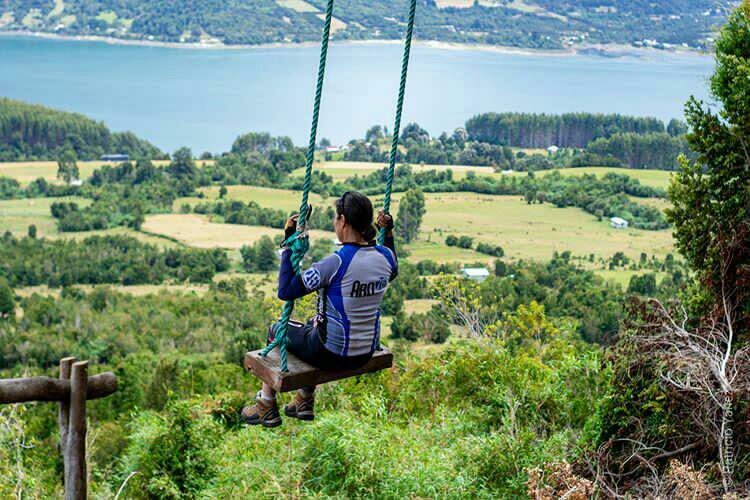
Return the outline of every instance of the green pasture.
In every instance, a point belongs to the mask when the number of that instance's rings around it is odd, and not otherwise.
[[[52,203],[63,201],[70,201],[75,202],[82,206],[87,206],[92,201],[79,197],[70,197],[66,198],[43,198],[0,201],[0,234],[9,231],[17,236],[27,235],[29,225],[37,225],[37,233],[38,237],[47,236],[53,236],[57,234],[56,220],[52,217],[50,209]]]
[[[239,225],[212,222],[205,216],[193,214],[160,214],[147,216],[141,229],[153,235],[160,235],[193,247],[202,248],[213,248],[238,249],[245,245],[249,245],[254,243],[264,236],[273,237],[280,234],[280,230],[267,227]],[[336,236],[331,232],[318,231],[310,231],[311,239],[332,239]]]
[[[364,176],[376,171],[388,167],[386,163],[361,162],[339,161],[321,161],[314,165],[315,170],[324,172],[332,176],[335,181],[342,181],[355,175]],[[493,175],[495,170],[491,167],[463,166],[458,165],[411,165],[415,172],[434,170],[443,171],[451,169],[457,178],[465,176],[467,172],[472,171],[479,175]],[[301,167],[291,173],[295,176],[303,176],[305,169]]]
[[[557,171],[566,176],[581,176],[585,174],[592,174],[599,177],[610,172],[628,176],[637,179],[643,184],[648,186],[666,189],[669,184],[672,172],[661,170],[646,170],[611,167],[582,167],[580,168],[559,168],[535,172],[536,175],[547,175],[552,172]],[[341,181],[356,175],[364,176],[388,166],[384,163],[337,161],[320,161],[315,164],[314,169],[324,172],[334,177],[334,181]],[[415,172],[434,170],[442,171],[452,169],[456,178],[461,178],[469,172],[498,178],[504,175],[523,176],[529,175],[525,172],[515,172],[511,174],[498,173],[491,167],[456,165],[411,165]],[[299,168],[291,173],[295,176],[304,176],[304,168]],[[538,152],[534,150],[523,150],[531,153]]]
[[[659,198],[642,198],[630,196],[629,198],[636,203],[645,205],[656,208],[663,212],[669,208],[673,206],[667,199]]]
[[[562,252],[569,249],[574,255],[586,256],[592,253],[599,257],[609,257],[618,251],[622,251],[631,258],[638,258],[642,252],[652,255],[662,256],[674,251],[671,230],[647,231],[635,229],[615,230],[605,221],[599,221],[593,216],[577,208],[557,208],[550,204],[537,204],[529,205],[518,196],[496,196],[471,193],[426,193],[426,211],[419,242],[412,246],[412,258],[432,258],[437,261],[459,260],[464,261],[495,260],[490,256],[444,246],[445,239],[449,234],[470,236],[476,240],[503,246],[509,259],[525,259],[548,260],[555,251]]]
[[[288,190],[242,185],[227,186],[226,199],[248,202],[253,201],[265,208],[272,208],[288,211],[299,210],[301,195],[301,191]],[[218,200],[220,186],[211,186],[200,188],[200,192],[204,194],[204,198],[191,197],[179,198],[173,203],[173,209],[178,212],[183,204],[188,204],[192,206],[212,200]],[[316,194],[311,193],[308,200],[315,206],[325,205],[326,200]],[[331,204],[334,199],[330,199]]]
[[[654,272],[647,270],[637,270],[616,269],[612,270],[599,270],[593,271],[607,281],[621,285],[624,290],[627,290],[631,277],[638,275],[650,274]],[[666,273],[660,272],[656,272],[656,277],[657,283],[662,281],[667,276]]]
[[[57,175],[58,166],[56,161],[33,161],[29,162],[0,162],[0,176],[10,177],[15,179],[24,186],[39,178],[43,178],[49,182],[58,182]],[[82,181],[88,179],[96,169],[104,165],[116,165],[116,163],[106,162],[96,160],[92,161],[78,161],[77,163]],[[195,163],[200,167],[211,164],[214,160],[199,160]],[[152,162],[158,166],[164,166],[170,162],[166,160],[156,160]]]
[[[628,176],[639,180],[641,184],[652,187],[666,189],[669,185],[672,172],[663,170],[652,170],[634,169],[610,167],[583,167],[579,168],[565,168],[536,172],[537,175],[545,175],[554,171],[559,171],[561,175],[568,176],[581,176],[585,174],[593,174],[600,177],[607,173],[615,173]],[[516,175],[527,175],[523,172]]]

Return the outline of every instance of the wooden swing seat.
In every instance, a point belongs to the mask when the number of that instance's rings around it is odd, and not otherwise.
[[[393,362],[393,354],[388,350],[384,348],[380,351],[376,351],[371,359],[363,366],[357,369],[342,371],[327,371],[321,370],[301,360],[292,354],[287,352],[287,360],[288,372],[282,373],[280,367],[280,357],[278,349],[274,349],[265,357],[261,356],[261,350],[250,352],[245,355],[244,362],[244,368],[279,392],[287,392],[364,374],[376,372],[391,367]]]

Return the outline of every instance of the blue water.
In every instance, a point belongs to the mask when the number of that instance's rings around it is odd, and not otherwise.
[[[185,144],[197,152],[225,152],[238,134],[250,131],[264,131],[291,136],[297,144],[306,144],[318,58],[317,47],[232,50],[206,50],[114,45],[98,42],[62,41],[20,37],[0,37],[0,95],[82,113],[104,122],[114,130],[130,130],[170,152]],[[434,134],[454,130],[475,114],[488,111],[522,111],[555,113],[579,111],[619,113],[656,116],[665,120],[682,116],[683,104],[691,94],[705,99],[713,61],[708,56],[659,54],[642,57],[605,58],[596,56],[539,57],[470,50],[446,50],[418,46],[413,49],[404,116],[405,123],[415,121]],[[319,134],[338,144],[362,135],[374,123],[392,125],[401,54],[398,45],[332,45],[330,52]]]

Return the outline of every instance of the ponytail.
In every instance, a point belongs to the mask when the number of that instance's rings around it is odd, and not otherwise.
[[[377,231],[373,224],[373,217],[374,211],[371,201],[365,196],[360,193],[352,191],[344,193],[342,197],[336,201],[336,212],[338,217],[344,215],[348,224],[349,224],[361,235],[363,239],[369,243],[373,242],[377,236]]]

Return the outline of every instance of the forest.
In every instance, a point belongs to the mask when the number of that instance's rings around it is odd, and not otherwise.
[[[97,159],[104,154],[127,154],[133,157],[146,157],[156,159],[166,157],[158,148],[128,132],[111,132],[102,124],[76,113],[69,113],[5,98],[0,98],[0,161],[39,160],[57,160],[65,150],[73,150],[79,159]]]
[[[420,0],[417,33],[419,39],[546,49],[558,49],[577,44],[613,43],[642,45],[645,39],[656,39],[658,47],[686,45],[693,48],[704,48],[710,45],[707,34],[725,21],[729,3],[724,0],[704,0],[688,2],[681,0],[654,3],[613,0],[604,9],[599,2],[572,0],[561,3],[539,0],[516,2],[485,0],[473,3],[439,0]],[[63,35],[98,35],[131,39],[153,39],[171,42],[219,41],[225,44],[250,44],[315,41],[319,38],[320,14],[325,11],[325,0],[294,1],[256,0],[250,5],[237,0],[222,2],[216,0],[186,1],[141,1],[87,0],[57,4],[51,0],[6,0],[0,8],[0,18],[4,14],[11,16],[0,29],[52,31]],[[342,0],[337,2],[334,15],[342,22],[333,37],[339,40],[399,39],[402,35],[402,25],[407,15],[407,3],[402,0],[371,2],[360,0]]]
[[[260,384],[240,366],[244,353],[265,344],[267,328],[282,310],[274,281],[281,224],[302,181],[296,173],[304,153],[286,138],[257,133],[241,135],[227,153],[200,166],[189,149],[181,148],[161,165],[146,157],[100,167],[79,186],[59,181],[0,181],[3,215],[14,224],[0,240],[0,378],[43,375],[56,377],[59,358],[71,355],[92,361],[92,372],[114,371],[120,383],[115,395],[88,404],[88,484],[93,498],[703,498],[741,499],[750,494],[750,156],[749,88],[745,83],[750,67],[750,0],[745,0],[729,19],[716,43],[716,67],[708,85],[718,107],[692,98],[685,104],[685,126],[615,119],[583,144],[589,155],[611,155],[630,135],[684,137],[691,154],[680,155],[666,191],[619,173],[566,175],[575,168],[527,171],[517,175],[401,164],[396,173],[398,273],[383,302],[383,341],[396,356],[393,368],[327,385],[317,393],[315,421],[301,422],[287,417],[277,430],[244,426],[238,414]],[[56,498],[62,493],[57,404],[0,405],[0,498]],[[588,256],[559,247],[543,259],[511,255],[509,233],[472,240],[468,214],[441,212],[441,229],[458,217],[453,229],[428,233],[441,242],[423,240],[433,194],[483,195],[470,208],[490,215],[472,219],[479,226],[513,215],[496,207],[528,211],[546,206],[560,217],[547,236],[565,230],[561,221],[579,214],[573,238],[587,240]],[[237,236],[232,247],[202,248],[146,232],[143,227],[154,214],[168,215],[167,226],[186,219],[196,232],[214,228],[208,218],[258,231],[251,244]],[[313,180],[317,230],[331,224],[331,197],[353,189],[381,197],[384,171],[375,166],[364,175],[320,171]],[[614,232],[623,246],[629,233],[648,241],[660,234],[653,228],[618,231],[597,220],[609,211],[631,212],[634,223],[670,225],[674,251],[639,255],[624,247],[602,257],[596,239]],[[311,241],[310,261],[331,252],[331,232],[320,233]],[[19,226],[13,210],[37,212],[45,228]],[[441,248],[443,240],[454,258],[415,258],[421,246]],[[317,306],[313,294],[297,302],[296,318],[311,318]],[[429,142],[418,125],[404,128],[405,145]],[[482,282],[464,278],[459,270],[483,265],[490,273]],[[487,153],[510,162],[505,143]],[[522,218],[520,234],[527,239],[534,224]],[[72,173],[76,160],[62,156],[60,166]],[[257,202],[248,193],[265,195],[269,205]],[[85,232],[62,231],[84,223]],[[589,222],[601,232],[581,232]]]

